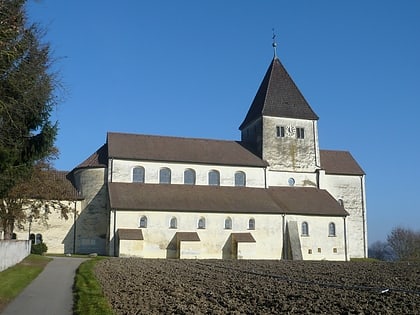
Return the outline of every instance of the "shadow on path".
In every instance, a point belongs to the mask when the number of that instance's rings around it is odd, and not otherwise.
[[[81,263],[88,259],[82,258],[60,257],[53,257],[52,261],[48,263],[44,269],[37,278],[22,291],[20,295],[9,304],[1,314],[4,315],[25,315],[29,314],[34,315],[69,315],[73,314],[73,288],[75,272]]]

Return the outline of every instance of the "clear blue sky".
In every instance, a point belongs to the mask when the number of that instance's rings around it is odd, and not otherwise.
[[[61,153],[55,167],[62,170],[70,170],[89,156],[105,142],[107,131],[235,140],[240,138],[238,128],[250,105],[273,55],[271,45],[272,27],[276,30],[279,58],[319,117],[319,136],[321,149],[349,150],[367,173],[367,202],[369,243],[384,239],[394,226],[399,225],[415,229],[420,229],[420,135],[418,122],[420,114],[420,1],[370,0],[338,1],[334,0],[198,1],[187,1],[30,0],[28,4],[28,16],[47,28],[46,40],[51,42],[56,60],[55,67],[59,71],[65,91],[64,98],[54,115],[60,127],[57,143]]]

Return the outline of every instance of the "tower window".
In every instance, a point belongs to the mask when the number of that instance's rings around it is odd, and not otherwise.
[[[304,139],[304,128],[296,128],[296,135],[298,139]]]
[[[282,126],[276,126],[276,133],[277,137],[285,137],[285,128]]]

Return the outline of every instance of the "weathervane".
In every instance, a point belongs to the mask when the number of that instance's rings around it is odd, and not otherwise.
[[[273,32],[272,38],[273,42],[272,41],[272,46],[274,50],[274,58],[277,58],[277,52],[276,50],[277,46],[276,39],[275,41],[276,36],[274,28],[272,28],[272,32]]]

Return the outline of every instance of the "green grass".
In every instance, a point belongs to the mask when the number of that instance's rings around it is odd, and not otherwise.
[[[1,272],[0,273],[0,311],[24,289],[28,285],[38,276],[51,259],[44,256],[36,255],[31,254],[20,263]]]
[[[107,300],[104,296],[100,285],[96,279],[93,270],[95,264],[100,260],[105,258],[96,258],[90,259],[80,265],[76,273],[74,288],[75,303],[74,304],[74,314],[85,315],[95,315],[99,314],[106,315],[112,315],[114,314]]]

